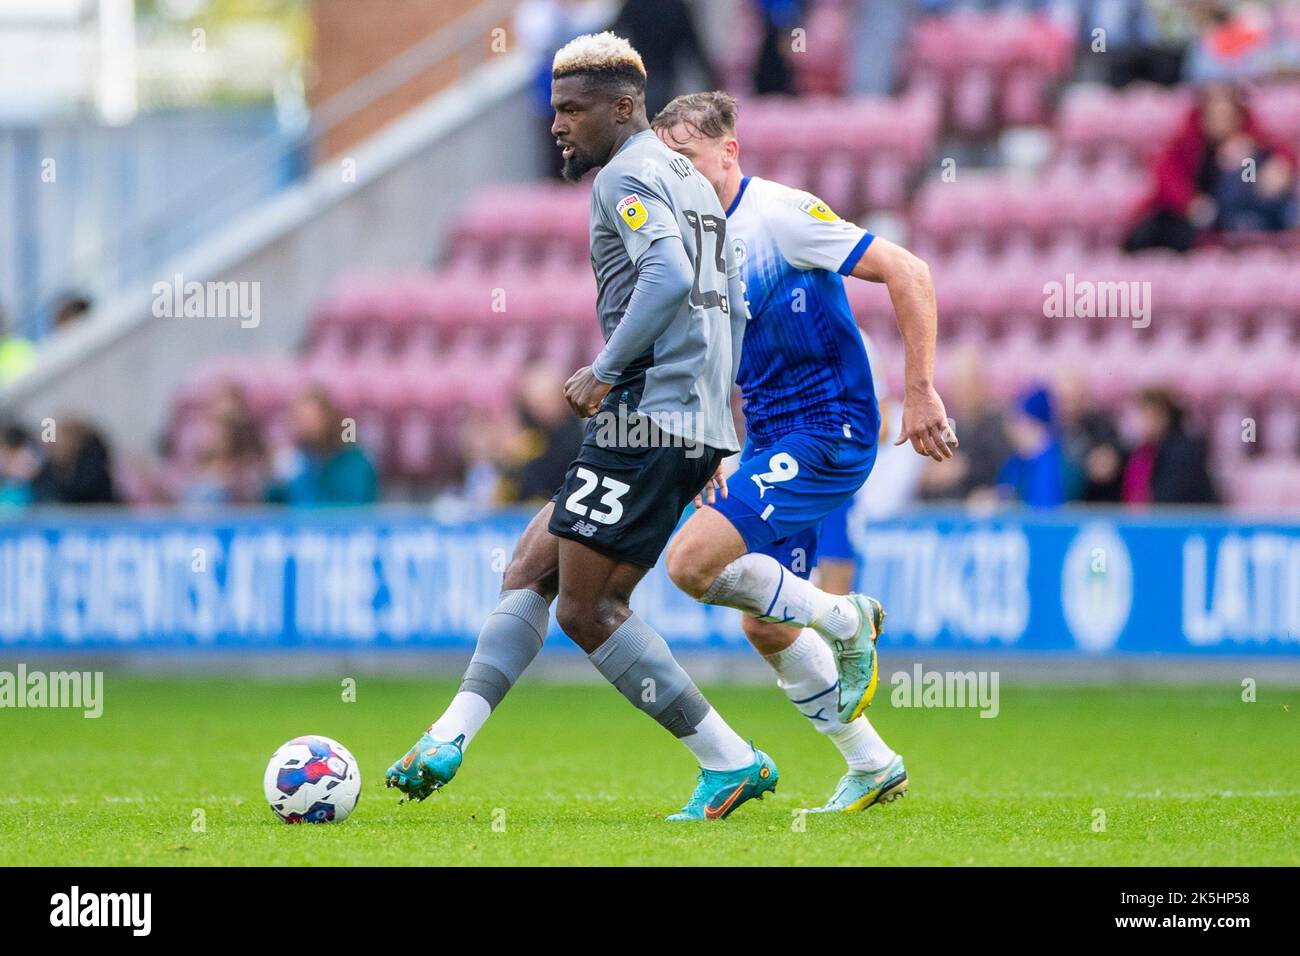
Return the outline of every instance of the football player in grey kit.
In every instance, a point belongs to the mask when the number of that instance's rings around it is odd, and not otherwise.
[[[387,784],[421,800],[453,778],[473,737],[541,648],[553,599],[559,625],[617,690],[691,749],[701,768],[696,789],[674,820],[718,819],[775,787],[778,774],[771,759],[741,739],[710,705],[673,657],[664,639],[629,607],[630,593],[658,559],[686,506],[708,486],[723,458],[739,449],[730,407],[746,316],[738,270],[726,234],[726,217],[712,187],[687,160],[665,147],[650,129],[644,103],[645,71],[639,56],[625,39],[606,33],[578,37],[556,53],[552,74],[553,133],[563,152],[565,177],[573,181],[599,166],[592,190],[590,240],[605,347],[590,366],[577,371],[565,385],[565,397],[576,414],[589,418],[583,444],[555,498],[528,524],[505,573],[500,602],[483,627],[459,691],[443,714],[386,776]]]

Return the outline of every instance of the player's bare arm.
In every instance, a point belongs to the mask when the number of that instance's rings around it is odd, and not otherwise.
[[[901,430],[895,445],[910,442],[917,453],[942,461],[951,458],[958,442],[948,423],[945,407],[933,384],[933,374],[937,328],[936,298],[928,266],[924,261],[898,244],[877,235],[851,272],[853,277],[885,284],[893,305],[905,350],[905,390]]]

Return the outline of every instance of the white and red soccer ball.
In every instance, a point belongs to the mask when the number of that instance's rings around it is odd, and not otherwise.
[[[324,736],[308,735],[294,738],[277,749],[267,766],[264,776],[264,793],[273,812],[285,823],[314,823],[341,822],[351,813],[359,797],[361,781],[358,765],[352,754],[338,742]]]

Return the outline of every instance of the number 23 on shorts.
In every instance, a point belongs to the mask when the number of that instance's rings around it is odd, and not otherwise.
[[[621,499],[630,489],[630,485],[607,476],[599,476],[586,467],[578,467],[575,472],[575,477],[583,483],[567,497],[564,508],[571,513],[584,517],[598,524],[613,525],[623,516],[624,509]],[[583,501],[599,486],[605,491],[600,498],[597,506],[590,506]]]

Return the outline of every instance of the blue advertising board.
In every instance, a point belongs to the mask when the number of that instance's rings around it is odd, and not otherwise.
[[[422,513],[378,509],[313,513],[263,512],[203,517],[132,514],[26,516],[0,524],[0,652],[42,649],[129,650],[196,647],[240,649],[335,648],[468,648],[494,601],[508,557],[529,516],[515,511],[467,521],[440,521]],[[889,643],[939,649],[1059,653],[1300,654],[1300,523],[1241,521],[1215,513],[1182,512],[1143,516],[1118,511],[1006,512],[980,517],[960,512],[919,510],[895,519],[850,528],[860,561],[859,587],[881,598],[889,610]],[[659,566],[634,595],[634,606],[676,646],[745,647],[736,611],[699,605],[677,591]]]

